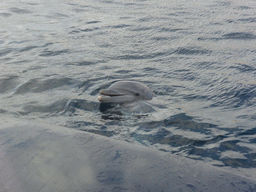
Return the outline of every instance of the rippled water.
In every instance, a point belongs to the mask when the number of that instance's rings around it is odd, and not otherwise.
[[[0,2],[0,107],[1,121],[9,121],[16,118],[34,120],[86,131],[142,145],[204,161],[215,165],[245,171],[246,175],[255,177],[256,159],[256,14],[256,4],[254,0],[207,1],[199,0],[163,1],[149,0],[118,0],[102,1],[61,0],[47,1],[25,0],[8,0]],[[156,96],[150,103],[155,112],[143,114],[126,114],[102,110],[97,99],[100,90],[121,79],[141,81],[153,90]]]

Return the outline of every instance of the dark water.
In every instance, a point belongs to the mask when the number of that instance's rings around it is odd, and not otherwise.
[[[125,141],[144,145],[164,151],[200,160],[256,178],[256,64],[256,2],[252,0],[210,1],[198,0],[194,1],[144,0],[83,1],[75,0],[34,1],[30,0],[17,1],[13,0],[0,1],[0,120],[25,119],[59,125],[90,132]],[[157,97],[149,102],[155,111],[151,113],[141,114],[124,114],[117,112],[101,110],[97,97],[100,89],[108,87],[112,83],[120,79],[141,81],[153,90]]]

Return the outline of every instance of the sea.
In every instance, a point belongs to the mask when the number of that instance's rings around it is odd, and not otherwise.
[[[168,153],[200,161],[256,180],[256,0],[250,0],[93,0],[0,0],[0,123],[18,120],[35,122],[61,126],[104,136],[138,145],[141,145]],[[148,86],[157,96],[147,102],[154,110],[148,113],[126,113],[103,110],[97,98],[101,90],[120,80],[138,81]]]

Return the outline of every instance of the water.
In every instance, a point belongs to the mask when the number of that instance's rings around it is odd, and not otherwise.
[[[252,0],[210,1],[197,0],[193,1],[183,0],[179,1],[133,0],[94,1],[66,0],[43,1],[29,0],[9,0],[0,2],[0,118],[1,122],[23,119],[59,125],[90,132],[141,145],[199,160],[255,178],[256,158],[256,26],[256,2]],[[106,88],[117,80],[136,80],[144,83],[154,91],[156,98],[149,102],[155,111],[144,114],[123,114],[119,112],[102,110],[97,99],[100,89]]]

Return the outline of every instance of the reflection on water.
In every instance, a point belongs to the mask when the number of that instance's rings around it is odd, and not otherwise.
[[[156,148],[163,151],[174,153],[204,161],[212,161],[214,165],[244,168],[255,168],[256,151],[255,147],[256,103],[255,30],[255,2],[251,0],[245,1],[190,1],[184,0],[176,2],[170,1],[72,1],[32,2],[28,0],[20,1],[11,0],[0,3],[1,7],[0,14],[1,23],[0,36],[0,112],[2,121],[13,118],[37,120],[103,135]],[[155,110],[149,113],[135,114],[122,111],[122,106],[118,108],[107,105],[100,105],[97,98],[100,89],[104,89],[117,80],[134,80],[142,82],[152,89],[157,96],[148,104]],[[97,178],[103,181],[106,172]]]

